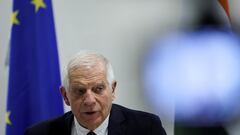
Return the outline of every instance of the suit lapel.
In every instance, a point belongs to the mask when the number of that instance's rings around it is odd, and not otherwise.
[[[50,126],[49,131],[47,131],[49,135],[71,135],[71,130],[73,119],[74,118],[72,113],[71,111],[66,113],[65,114],[52,122]]]
[[[72,125],[74,117],[71,111],[69,112],[68,112],[66,116],[64,121],[65,121],[63,129],[65,129],[67,130],[64,130],[64,134],[68,135],[72,135],[71,134]]]
[[[125,117],[120,107],[114,104],[113,103],[112,108],[110,114],[108,128],[108,135],[125,135],[126,133],[126,124]],[[61,133],[68,135],[72,134],[71,133],[71,129],[74,117],[72,113],[73,112],[68,112],[64,118],[64,125],[63,129],[66,129]]]
[[[125,117],[121,110],[117,105],[113,104],[112,107],[110,114],[109,122],[108,127],[108,135],[124,135],[126,130]]]

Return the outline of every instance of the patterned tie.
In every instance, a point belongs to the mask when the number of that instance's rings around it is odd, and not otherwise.
[[[87,135],[96,135],[94,132],[90,131]]]

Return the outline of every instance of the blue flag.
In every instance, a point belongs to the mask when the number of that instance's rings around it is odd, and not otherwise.
[[[60,77],[58,57],[54,25],[52,7],[51,0],[13,0],[12,27],[10,49],[10,60],[8,94],[6,116],[6,135],[22,135],[26,128],[37,122],[63,114],[63,102],[59,91],[60,81]]]

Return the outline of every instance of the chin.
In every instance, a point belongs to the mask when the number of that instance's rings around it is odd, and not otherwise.
[[[96,118],[98,119],[93,119],[86,122],[88,124],[86,124],[88,129],[93,130],[97,128],[103,121],[101,118]]]

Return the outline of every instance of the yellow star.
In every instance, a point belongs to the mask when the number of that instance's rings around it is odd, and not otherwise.
[[[10,116],[11,112],[6,112],[5,115],[5,120],[6,124],[11,125],[12,124],[10,120]]]
[[[38,12],[39,8],[46,8],[46,5],[43,0],[32,0],[31,3],[32,4],[35,6],[35,12]]]
[[[11,21],[13,25],[19,25],[20,23],[18,19],[17,18],[19,11],[17,10],[15,11],[11,14]]]

